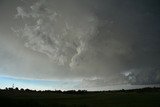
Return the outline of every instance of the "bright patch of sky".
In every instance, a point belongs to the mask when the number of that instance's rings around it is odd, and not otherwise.
[[[32,80],[26,79],[18,79],[10,77],[4,76],[0,76],[0,88],[3,89],[7,87],[7,88],[12,87],[13,87],[13,83],[14,84],[14,88],[17,87],[20,89],[22,88],[25,89],[29,88],[27,89],[38,90],[70,90],[74,88],[74,86],[78,84],[78,81],[73,81],[65,80],[67,81],[63,80],[64,81],[58,80],[34,80],[30,79]]]

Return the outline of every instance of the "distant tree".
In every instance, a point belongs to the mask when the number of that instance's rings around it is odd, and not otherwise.
[[[16,87],[15,90],[18,91],[19,91],[18,87]]]
[[[31,91],[29,89],[25,89],[26,93],[27,92]]]
[[[77,92],[74,90],[69,90],[64,93],[72,94],[75,94]]]
[[[20,91],[24,91],[23,87],[22,89],[21,87]]]
[[[5,90],[9,90],[6,86]]]
[[[9,90],[13,90],[13,88],[8,88]]]
[[[59,90],[56,90],[53,92],[57,93],[61,93],[63,91]]]
[[[87,90],[78,90],[77,93],[82,94],[87,93]]]
[[[121,92],[125,92],[124,88],[123,90],[122,88]]]

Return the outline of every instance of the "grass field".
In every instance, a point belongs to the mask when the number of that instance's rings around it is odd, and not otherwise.
[[[42,92],[32,91],[28,91],[10,90],[1,90],[0,93],[0,104],[4,106],[0,106],[2,107],[160,107],[160,89],[156,88],[157,89],[147,89],[133,90],[127,91],[123,90],[119,91],[113,91],[93,92],[84,92],[80,93],[76,92],[56,92],[46,91]]]

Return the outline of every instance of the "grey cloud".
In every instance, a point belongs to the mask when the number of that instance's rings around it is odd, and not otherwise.
[[[117,0],[95,0],[77,1],[79,0],[72,1],[68,1],[60,2],[57,0],[52,1],[38,1],[28,6],[29,12],[25,7],[21,8],[19,7],[17,8],[18,16],[22,17],[25,22],[24,28],[21,28],[15,32],[17,32],[23,40],[25,46],[30,49],[43,54],[47,56],[55,62],[62,67],[70,67],[66,71],[72,76],[81,78],[83,80],[81,86],[91,84],[91,86],[100,86],[122,84],[131,84],[135,85],[140,84],[159,84],[159,76],[160,72],[158,67],[160,62],[160,56],[159,58],[160,50],[159,51],[160,44],[160,40],[159,36],[160,26],[159,15],[158,10],[160,9],[157,2],[148,1],[141,2],[144,1],[121,0],[117,1]]]
[[[93,36],[96,29],[96,18],[89,13],[85,13],[88,15],[86,16],[72,17],[73,14],[64,15],[59,9],[59,12],[58,12],[49,8],[50,7],[44,6],[46,2],[37,1],[39,2],[37,2],[31,6],[30,13],[28,13],[28,15],[23,11],[19,11],[22,12],[17,14],[19,14],[23,17],[28,17],[28,16],[33,17],[36,21],[35,25],[25,25],[24,29],[20,30],[19,31],[24,39],[26,39],[25,44],[25,46],[32,49],[32,50],[40,52],[45,54],[51,58],[56,62],[61,65],[68,65],[72,66],[77,65],[79,58],[85,49],[88,41],[91,36]],[[73,20],[76,20],[79,19],[77,22]],[[16,9],[19,10],[19,9],[20,8]]]
[[[20,17],[24,18],[25,17],[29,17],[29,15],[24,11],[22,7],[17,7],[17,13],[16,17],[20,16]]]
[[[105,78],[97,78],[83,79],[80,84],[78,84],[77,88],[78,86],[82,88],[87,87],[103,87],[107,86],[120,85],[129,84],[129,83],[126,79],[125,81],[125,77],[121,75],[114,75],[114,77],[108,77],[107,79]]]
[[[155,84],[159,84],[160,82],[160,74],[159,67],[152,68],[148,67],[146,67],[146,68],[134,70],[131,71],[133,72],[129,72],[128,75],[125,75],[126,80],[128,80],[131,84],[136,85],[134,84],[138,85],[142,85]]]

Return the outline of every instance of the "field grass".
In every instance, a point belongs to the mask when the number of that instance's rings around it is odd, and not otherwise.
[[[46,92],[29,91],[9,90],[1,90],[0,93],[0,105],[4,105],[0,107],[160,107],[160,89],[153,89],[147,90],[141,89],[140,91],[138,90],[124,91],[126,90],[120,91],[113,91],[93,92],[87,92],[79,93],[75,92],[71,93],[63,92],[50,92],[52,91]]]

